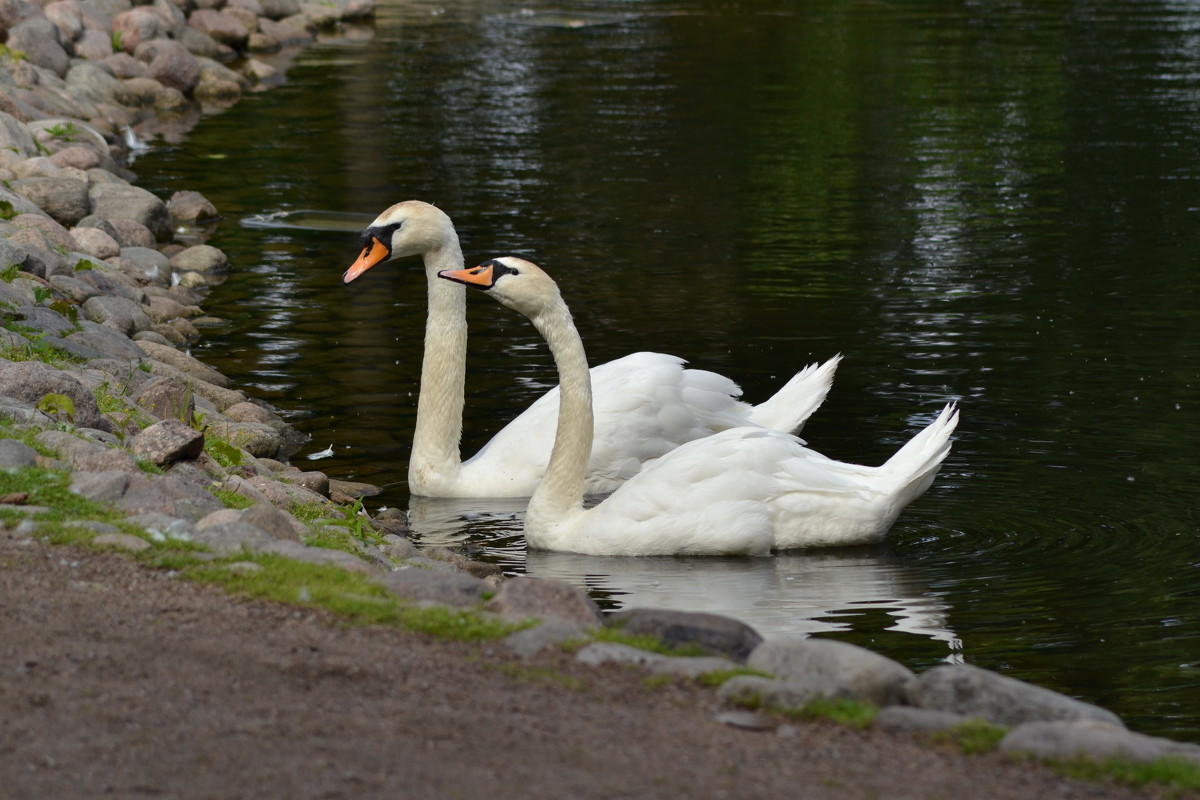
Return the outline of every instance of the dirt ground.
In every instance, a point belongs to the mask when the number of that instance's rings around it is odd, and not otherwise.
[[[773,732],[743,730],[718,723],[714,692],[683,682],[651,687],[631,668],[583,668],[559,652],[529,664],[505,654],[503,645],[446,643],[391,628],[349,629],[320,614],[262,602],[242,600],[138,566],[122,556],[13,540],[0,533],[0,796],[7,798],[333,798],[831,798],[998,798],[1146,798],[1156,792],[1063,780],[1046,769],[995,755],[966,757],[941,746],[875,732],[856,732],[828,723],[788,724]]]

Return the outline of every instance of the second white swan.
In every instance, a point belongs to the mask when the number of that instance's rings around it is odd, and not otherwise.
[[[733,428],[683,445],[653,462],[593,508],[583,508],[584,487],[591,446],[593,422],[591,383],[583,345],[555,282],[537,266],[520,258],[508,257],[490,260],[475,268],[440,272],[440,277],[486,290],[493,298],[528,317],[550,346],[559,374],[561,398],[553,448],[545,476],[531,498],[525,517],[525,538],[530,548],[598,555],[678,555],[761,554],[800,547],[852,545],[880,541],[902,510],[929,487],[948,451],[958,415],[953,403],[882,466],[868,467],[834,461],[805,447],[798,438],[778,431],[753,427]]]

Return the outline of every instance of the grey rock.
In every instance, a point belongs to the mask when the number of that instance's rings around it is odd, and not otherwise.
[[[134,53],[137,48],[145,42],[165,37],[170,29],[169,23],[160,15],[143,6],[116,14],[112,22],[112,35],[119,39],[121,47],[126,53]]]
[[[72,276],[62,275],[54,275],[47,281],[69,301],[76,304],[80,304],[98,293],[94,286]]]
[[[1024,723],[1013,729],[1001,741],[998,748],[1001,752],[1025,754],[1048,760],[1069,760],[1082,757],[1098,761],[1118,759],[1145,763],[1168,757],[1182,758],[1200,765],[1200,746],[1131,732],[1120,726],[1092,719],[1083,720]]]
[[[260,504],[272,504],[272,500],[264,493],[253,485],[248,480],[237,475],[230,475],[225,480],[221,488],[251,499]]]
[[[77,227],[72,230],[73,236],[84,253],[95,258],[106,259],[119,255],[120,247],[115,238],[101,229],[93,227]]]
[[[379,580],[388,592],[423,604],[444,605],[463,608],[476,606],[483,601],[483,596],[490,589],[482,580],[457,572],[440,573],[420,568],[408,568],[386,574]]]
[[[195,56],[189,52],[183,43],[170,39],[160,38],[140,43],[134,51],[134,56],[147,64],[147,75],[167,87],[175,89],[185,94],[189,94],[199,81],[200,73],[200,66]]]
[[[147,381],[130,395],[133,402],[159,419],[175,419],[183,421],[192,421],[195,417],[195,397],[188,383],[179,379],[156,376]]]
[[[1048,721],[1096,720],[1120,726],[1121,722],[1117,716],[1106,710],[1049,690],[970,665],[946,665],[927,670],[909,687],[908,702],[914,706],[981,717],[993,723],[1012,726],[1027,722]]]
[[[106,269],[102,267],[98,269],[77,270],[72,277],[91,285],[96,289],[96,293],[108,296],[120,296],[137,302],[142,294],[141,290],[132,285],[129,279],[119,272]]]
[[[122,233],[118,221],[127,220],[143,227],[150,232],[155,240],[167,241],[171,235],[170,219],[164,202],[152,193],[142,188],[122,183],[94,183],[88,192],[92,213],[108,218],[115,229]],[[128,244],[142,244],[142,242],[129,241],[119,236],[117,241],[124,246]]]
[[[819,676],[793,680],[781,680],[753,675],[737,675],[724,682],[716,693],[721,699],[741,705],[775,709],[794,709],[801,708],[814,701],[826,699],[852,699],[852,693],[846,685],[835,679]]]
[[[273,20],[278,20],[287,17],[294,16],[300,12],[300,5],[299,0],[259,0],[264,15]]]
[[[22,326],[34,329],[41,332],[53,335],[58,335],[75,330],[75,325],[67,318],[55,310],[39,306],[21,306],[16,309],[17,318]]]
[[[587,633],[571,624],[557,621],[547,621],[533,627],[524,629],[506,637],[503,642],[508,649],[523,659],[529,659],[548,649],[561,646],[568,642],[586,640]]]
[[[129,473],[114,471],[77,471],[72,476],[70,490],[88,499],[99,502],[112,503],[120,499],[124,494],[130,483]]]
[[[522,619],[531,618],[566,622],[584,629],[589,629],[601,626],[601,614],[594,601],[581,589],[564,581],[526,577],[521,577],[505,581],[487,605],[487,610],[495,612],[508,619]]]
[[[576,654],[576,660],[586,665],[597,666],[607,664],[627,664],[641,667],[657,674],[664,674],[682,677],[696,677],[708,673],[736,669],[738,665],[730,660],[716,657],[672,657],[623,644],[607,642],[598,642],[587,645]]]
[[[134,276],[141,282],[147,282],[155,284],[164,283],[169,283],[173,271],[169,259],[155,248],[132,246],[121,248],[119,254],[122,259],[132,263],[132,270],[139,274]],[[130,268],[124,268],[125,273],[130,273]]]
[[[22,442],[12,439],[0,439],[0,470],[16,470],[36,466],[38,455],[35,450]]]
[[[730,657],[743,662],[764,639],[752,627],[740,621],[714,614],[685,612],[663,609],[646,609],[636,608],[619,612],[609,617],[609,623],[632,635],[644,635],[653,636],[669,646],[677,646],[687,644],[698,646],[711,653]]]
[[[27,158],[34,157],[39,153],[32,135],[27,126],[8,113],[0,111],[0,149],[7,150],[13,150],[20,155]]]
[[[968,722],[971,718],[964,714],[905,706],[889,706],[880,710],[875,718],[874,727],[890,733],[935,733],[948,730]]]
[[[758,731],[773,731],[779,727],[778,721],[769,716],[752,711],[738,710],[728,710],[717,713],[714,718],[719,723],[743,730]]]
[[[75,520],[64,523],[68,525],[81,528],[95,532],[97,534],[114,534],[120,532],[117,526],[95,520]]]
[[[277,20],[266,18],[259,19],[259,30],[266,39],[269,47],[294,47],[303,45],[313,40],[315,36],[309,28],[305,19],[292,16],[286,19]]]
[[[220,275],[228,272],[229,264],[227,256],[221,251],[209,245],[202,244],[189,247],[175,254],[170,260],[173,267],[179,272],[195,272],[210,275]]]
[[[88,358],[93,358],[100,355],[128,361],[144,358],[145,352],[124,334],[114,329],[90,320],[80,320],[81,329],[65,337],[65,341],[85,347],[91,350],[93,354]],[[99,295],[84,302],[100,299]]]
[[[232,14],[213,9],[198,9],[191,14],[188,21],[192,27],[206,34],[216,41],[236,49],[244,49],[248,38],[249,32],[245,23]]]
[[[196,528],[192,536],[193,540],[206,546],[218,553],[224,555],[238,552],[244,549],[257,550],[271,544],[276,541],[271,535],[254,525],[239,520]]]
[[[214,496],[189,482],[170,475],[156,477],[145,475],[139,472],[131,475],[130,485],[117,504],[120,509],[130,514],[141,514],[149,512],[156,512],[179,518],[195,521],[216,510],[223,508],[223,504]]]
[[[82,33],[84,29],[82,16],[76,3],[71,0],[61,0],[45,4],[43,12],[48,20],[55,24],[59,31],[59,42],[65,44],[75,41]]]
[[[237,52],[231,47],[219,42],[209,35],[188,25],[181,32],[177,38],[185,47],[188,51],[199,59],[215,59],[223,61],[231,61],[237,57]],[[200,100],[199,94],[205,81],[205,71],[202,67],[200,80],[193,91],[193,96]]]
[[[22,270],[40,278],[48,278],[61,274],[71,274],[72,269],[66,258],[46,242],[45,238],[35,231],[29,230],[21,230],[8,237],[7,242],[9,246],[24,252],[25,256],[22,266]],[[0,189],[0,196],[8,190]]]
[[[782,679],[802,681],[814,677],[826,678],[842,683],[856,699],[882,706],[903,703],[907,688],[914,680],[913,673],[898,663],[858,646],[833,640],[781,638],[764,642],[752,652],[747,662],[749,667],[773,674]]]
[[[90,62],[100,62],[113,55],[112,37],[99,30],[88,29],[83,32],[74,44],[74,50],[77,57]]]
[[[293,541],[272,539],[271,542],[258,548],[260,552],[277,554],[308,563],[335,566],[348,571],[370,575],[376,574],[378,570],[366,561],[346,552],[316,547],[308,547]]]
[[[60,77],[65,75],[69,66],[69,57],[61,42],[59,30],[55,24],[43,16],[28,17],[9,30],[6,44],[9,48],[23,52],[31,63],[49,70]]]
[[[420,554],[420,550],[408,539],[395,534],[389,534],[385,536],[385,543],[380,548],[383,553],[389,558],[397,562],[406,560]]]
[[[13,190],[25,197],[63,225],[73,225],[89,214],[88,187],[86,182],[75,178],[65,177],[42,177],[18,180],[11,184]]]
[[[86,301],[81,308],[87,319],[111,327],[127,336],[132,333],[151,329],[153,324],[141,305],[124,297],[95,296]]]
[[[124,83],[114,75],[111,69],[103,65],[89,62],[79,62],[71,67],[65,78],[68,87],[83,93],[86,97],[94,102],[125,106],[135,105],[136,98]]]
[[[114,238],[121,247],[132,246],[153,247],[156,242],[156,232],[147,224],[136,219],[115,217],[109,220],[111,226],[116,233]],[[158,215],[152,202],[147,200],[150,214]],[[150,224],[156,224],[152,219]]]
[[[205,224],[217,221],[219,217],[216,207],[199,192],[191,191],[179,191],[174,193],[168,202],[168,210],[172,219],[177,223],[192,224]]]
[[[167,418],[146,428],[134,437],[130,443],[130,450],[136,455],[143,457],[160,467],[165,467],[178,461],[197,459],[204,449],[204,435],[181,421]]]
[[[152,547],[151,543],[140,537],[128,534],[118,533],[104,533],[93,538],[92,543],[97,546],[110,547],[133,552],[143,551]]]
[[[117,471],[131,474],[140,472],[136,459],[129,453],[79,438],[63,431],[49,430],[40,432],[36,437],[39,444],[58,453],[58,458],[76,470],[96,472]]]
[[[293,516],[277,508],[269,503],[263,502],[243,511],[242,519],[264,530],[276,539],[284,540],[301,541],[301,537],[307,533],[307,527]]]
[[[45,414],[37,410],[32,403],[6,395],[0,395],[0,414],[18,424],[33,425],[42,428],[53,426],[56,422]],[[7,392],[8,388],[0,377],[0,387]]]
[[[143,342],[141,346],[147,356],[172,367],[190,377],[223,388],[231,387],[231,381],[220,373],[184,352],[173,347],[165,346],[150,342]]]
[[[27,402],[35,407],[47,394],[60,394],[69,398],[74,406],[73,424],[83,427],[98,427],[104,429],[111,427],[100,414],[95,398],[87,388],[71,375],[38,361],[0,362],[0,385],[6,395]]]
[[[142,528],[153,541],[164,541],[169,539],[192,540],[196,528],[192,521],[179,518],[158,511],[151,511],[128,516],[126,523]]]

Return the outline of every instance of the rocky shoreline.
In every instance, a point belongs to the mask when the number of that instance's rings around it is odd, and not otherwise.
[[[581,664],[632,664],[651,673],[683,677],[729,675],[716,691],[726,705],[718,721],[743,729],[784,730],[780,715],[820,700],[855,701],[877,707],[875,727],[907,735],[957,730],[977,719],[1005,728],[998,749],[1050,759],[1113,758],[1143,762],[1174,756],[1200,765],[1200,746],[1132,733],[1105,709],[968,665],[944,665],[917,675],[895,662],[850,644],[816,639],[766,640],[740,622],[718,616],[637,609],[604,616],[583,591],[563,582],[502,576],[496,569],[443,549],[423,550],[410,541],[404,514],[392,509],[370,518],[356,501],[372,487],[342,482],[286,461],[306,439],[271,409],[186,352],[204,327],[203,297],[231,269],[225,254],[209,245],[176,240],[177,234],[211,224],[220,214],[201,194],[182,189],[164,200],[137,186],[127,163],[135,125],[189,124],[207,105],[231,103],[257,82],[271,81],[276,69],[255,54],[283,53],[313,41],[321,29],[371,16],[372,0],[308,3],[295,0],[202,0],[182,6],[166,0],[133,7],[127,0],[59,0],[43,7],[27,0],[0,0],[0,200],[0,465],[7,475],[63,476],[72,493],[117,511],[124,522],[72,518],[67,523],[94,545],[136,552],[187,544],[194,556],[239,572],[261,569],[249,554],[268,553],[366,575],[406,603],[443,606],[530,625],[504,638],[507,652],[529,660],[571,642]],[[30,543],[50,529],[34,493],[15,491],[0,498],[1,537]],[[596,631],[616,627],[625,635],[705,653],[700,655],[666,655],[594,637]],[[370,536],[345,536],[350,522],[370,528]],[[336,529],[341,547],[326,547]]]

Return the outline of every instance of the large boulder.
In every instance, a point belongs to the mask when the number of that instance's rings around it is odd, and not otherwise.
[[[820,639],[781,638],[766,641],[754,650],[747,661],[749,667],[773,674],[781,679],[802,681],[811,678],[822,678],[844,686],[855,699],[882,706],[903,703],[908,688],[915,680],[913,673],[898,663],[864,648],[840,641]]]
[[[165,203],[151,192],[129,184],[114,182],[110,183],[97,183],[91,186],[89,197],[92,213],[110,220],[130,220],[148,229],[157,241],[168,241],[171,237],[170,217]],[[118,242],[124,245],[125,241],[118,238]]]
[[[941,666],[925,671],[910,688],[908,700],[917,707],[977,716],[998,724],[1012,726],[1028,722],[1072,721],[1087,720],[1122,726],[1120,719],[1110,711],[1056,692],[977,667],[963,664]]]

